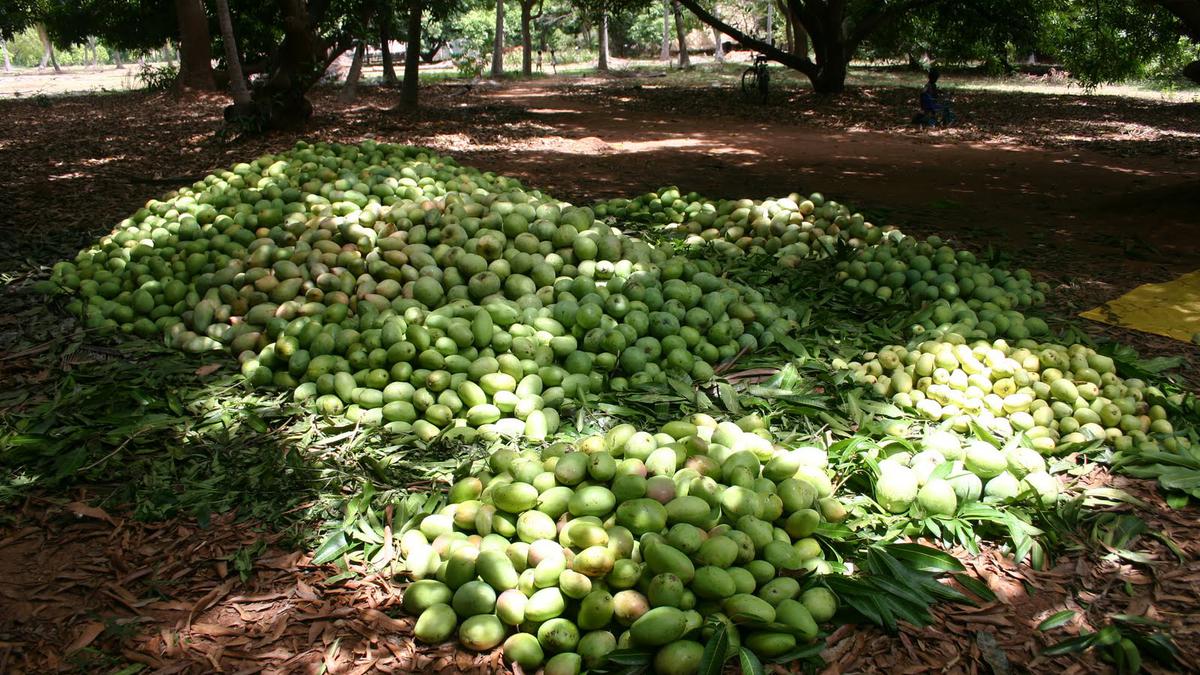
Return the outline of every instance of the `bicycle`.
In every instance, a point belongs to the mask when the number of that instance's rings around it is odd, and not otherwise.
[[[768,99],[770,77],[767,57],[761,54],[755,54],[752,66],[746,69],[742,75],[741,86],[743,96],[748,99],[755,97],[764,102]]]

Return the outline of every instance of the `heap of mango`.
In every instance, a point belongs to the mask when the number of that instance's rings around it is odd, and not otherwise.
[[[670,187],[629,200],[618,198],[594,205],[597,217],[611,216],[618,220],[651,225],[657,232],[680,237],[687,246],[702,246],[709,242],[724,255],[768,254],[777,256],[782,264],[793,266],[800,260],[813,255],[823,256],[836,249],[840,241],[857,248],[878,243],[887,229],[876,227],[844,205],[814,193],[807,198],[794,193],[782,198],[762,200],[708,200],[693,192],[682,196],[678,188]]]
[[[926,433],[915,454],[903,449],[893,452],[878,462],[879,474],[875,483],[875,499],[885,510],[895,513],[915,511],[918,516],[953,516],[961,506],[978,501],[1001,503],[1028,501],[1051,507],[1058,500],[1059,486],[1057,479],[1048,473],[1045,459],[1038,451],[1011,441],[1001,450],[983,440],[969,440],[964,447],[959,436],[951,431],[931,428]]]
[[[469,649],[488,650],[503,644],[505,658],[531,672],[544,664],[548,675],[572,673],[598,665],[612,649],[630,647],[656,649],[655,671],[670,674],[695,673],[702,654],[701,636],[706,617],[718,615],[742,632],[742,642],[765,658],[782,655],[818,635],[818,625],[831,619],[839,603],[832,592],[800,574],[831,572],[813,533],[823,521],[841,522],[847,511],[833,495],[826,451],[815,447],[786,448],[773,442],[760,416],[721,423],[702,413],[649,434],[625,423],[569,446],[558,442],[539,451],[500,450],[489,457],[487,469],[452,485],[449,505],[401,536],[400,549],[413,581],[402,598],[404,609],[417,616],[415,635],[432,644],[455,637]]]
[[[940,339],[944,334],[952,333],[971,340],[980,339],[989,340],[1000,337],[1018,340],[1028,338],[1044,338],[1050,335],[1050,328],[1044,319],[1024,315],[1021,311],[1010,309],[1001,309],[999,305],[974,299],[965,302],[961,297],[950,300],[940,298],[920,308],[913,316],[907,332],[908,337],[918,336],[922,339]]]
[[[915,305],[940,299],[952,300],[964,298],[971,310],[977,310],[989,303],[997,311],[1017,310],[1043,304],[1048,287],[1044,282],[1034,283],[1027,269],[1010,271],[980,263],[970,251],[955,251],[935,235],[921,242],[895,229],[886,234],[878,244],[855,252],[851,260],[841,261],[836,265],[837,277],[846,287],[887,300],[910,302]]]
[[[294,150],[219,171],[161,201],[152,201],[73,261],[56,264],[51,281],[77,296],[68,305],[92,328],[150,336],[163,333],[169,345],[190,351],[226,348],[237,355],[251,384],[295,388],[297,399],[313,399],[321,411],[432,434],[450,424],[476,426],[498,424],[501,431],[544,437],[558,417],[541,413],[582,392],[667,380],[667,372],[707,381],[716,362],[773,341],[773,331],[788,331],[789,321],[758,292],[717,278],[708,263],[675,257],[596,222],[590,209],[559,203],[508,178],[467,168],[423,150],[368,142],[355,146],[298,143]]]
[[[853,369],[855,379],[902,408],[914,409],[926,419],[945,422],[956,431],[967,433],[972,420],[1003,438],[1023,434],[1033,448],[1047,455],[1098,440],[1120,451],[1187,450],[1191,442],[1182,434],[1176,434],[1163,406],[1163,392],[1139,379],[1119,377],[1113,359],[1080,344],[1064,346],[1021,339],[1010,346],[1005,340],[967,342],[952,332],[939,341],[926,340],[911,348],[888,346],[875,353],[865,353],[862,362],[833,364]]]

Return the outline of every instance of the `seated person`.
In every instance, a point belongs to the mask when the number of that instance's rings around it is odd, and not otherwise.
[[[940,73],[937,68],[930,68],[928,75],[928,80],[920,95],[920,105],[922,113],[917,117],[921,123],[931,125],[948,124],[953,120],[953,116],[949,109],[949,105],[938,88],[937,83],[940,77]]]

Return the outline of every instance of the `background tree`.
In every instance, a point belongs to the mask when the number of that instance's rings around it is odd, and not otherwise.
[[[402,85],[401,104],[409,107],[417,107],[419,97],[419,70],[422,36],[422,24],[423,6],[421,0],[409,0],[408,19],[406,34],[406,46],[404,76]]]
[[[687,47],[686,38],[687,31],[685,25],[680,3],[678,0],[673,0],[672,6],[675,29],[678,43],[679,55],[679,68],[686,69],[691,67],[690,58]]]
[[[226,58],[226,67],[232,96],[235,106],[245,107],[251,105],[251,95],[241,67],[241,60],[238,50],[228,0],[215,0],[219,25]]]
[[[519,0],[521,15],[521,23],[520,21],[522,52],[522,75],[527,76],[532,75],[532,22],[541,17],[544,10],[544,0]]]
[[[394,33],[395,9],[392,0],[379,0],[376,13],[375,20],[379,30],[379,34],[382,63],[383,79],[386,85],[393,85],[397,83],[398,79],[395,69],[393,55],[390,48],[390,44]]]
[[[698,0],[677,0],[705,23],[732,37],[741,44],[762,53],[772,60],[803,73],[809,78],[814,90],[820,93],[837,93],[844,89],[849,63],[865,40],[882,27],[922,8],[932,6],[945,0],[786,0],[789,9],[808,35],[815,59],[805,54],[794,54],[771,45],[768,41],[753,37],[722,21],[702,6]]]
[[[177,22],[180,48],[180,63],[177,85],[183,88],[211,90],[216,88],[211,61],[211,41],[209,29],[209,19],[205,11],[202,0],[175,0],[175,13]]]
[[[503,0],[495,0],[495,27],[493,39],[491,74],[495,79],[503,76],[504,68],[503,60],[504,56],[504,5]]]

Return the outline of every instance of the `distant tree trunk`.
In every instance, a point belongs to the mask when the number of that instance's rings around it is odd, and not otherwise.
[[[1191,62],[1184,66],[1182,73],[1183,75],[1193,82],[1200,84],[1200,60],[1196,60]]]
[[[8,50],[7,51],[6,41],[0,39],[0,50],[3,54],[4,70],[6,72],[12,72],[12,67],[11,62]]]
[[[124,69],[124,65],[122,57],[122,52],[118,49],[114,49],[112,53],[115,65],[115,69],[119,70]]]
[[[531,34],[532,4],[532,0],[521,0],[521,28],[522,50],[522,75],[529,77],[532,73],[532,38]]]
[[[252,98],[243,73],[235,35],[234,33],[228,0],[216,0],[218,18],[227,64],[227,72],[233,99],[236,106],[247,106],[251,104]]]
[[[208,19],[201,0],[175,0],[175,4],[180,40],[180,62],[177,86],[186,89],[212,90],[216,88],[211,62],[210,45],[211,41],[208,26]]]
[[[788,53],[717,18],[696,0],[674,0],[686,7],[704,23],[718,28],[744,46],[761,52],[771,60],[807,75],[816,93],[831,94],[844,92],[849,62],[863,42],[883,26],[894,22],[916,6],[927,4],[933,0],[913,0],[909,2],[867,3],[862,14],[856,14],[850,21],[848,2],[801,2],[794,0],[790,3],[806,33],[814,52],[812,60],[805,54]]]
[[[48,64],[53,66],[55,73],[62,73],[61,69],[56,61],[53,49],[53,45],[50,39],[46,28],[43,23],[39,22],[35,26],[43,46],[43,54],[39,65],[39,69],[44,69]]]
[[[670,38],[671,16],[671,0],[663,0],[663,21],[662,42],[660,56],[660,60],[666,61],[670,61]]]
[[[608,15],[604,14],[600,17],[599,28],[599,45],[597,69],[602,72],[607,72],[609,69],[609,48],[608,25]]]
[[[533,6],[540,0],[521,0],[521,74],[527,77],[533,74]],[[541,16],[540,10],[537,16]]]
[[[686,30],[684,26],[682,13],[680,5],[678,1],[674,0],[673,5],[674,18],[677,38],[679,49],[679,67],[682,69],[690,68],[691,65],[686,42]]]
[[[361,74],[366,47],[365,40],[360,40],[356,46],[351,65],[342,88],[339,93],[339,101],[346,103],[354,101],[357,95],[357,87]]]
[[[391,34],[391,25],[394,18],[389,4],[388,11],[381,10],[377,18],[379,26],[381,48],[383,67],[383,75],[385,83],[389,85],[396,85],[397,78],[392,54],[390,50]]]
[[[493,47],[493,51],[491,73],[492,77],[498,78],[503,76],[504,70],[503,58],[504,54],[504,15],[503,0],[495,0],[496,15],[495,18],[495,33]]]
[[[775,42],[774,33],[774,4],[771,2],[766,2],[766,32],[767,42],[774,47]]]
[[[318,30],[325,12],[329,9],[328,3],[312,0],[277,0],[282,14],[283,39],[274,50],[266,69],[266,80],[252,90],[252,106],[246,111],[233,106],[225,108],[226,120],[246,123],[247,128],[263,130],[293,126],[311,117],[313,109],[306,92],[325,74],[330,62],[352,45],[352,36],[344,30],[324,38]]]
[[[724,64],[724,53],[721,38],[721,33],[716,27],[712,27],[712,31],[714,43],[714,58],[718,64]],[[719,17],[719,8],[714,4],[714,15]]]
[[[421,21],[423,8],[420,0],[410,0],[408,19],[404,75],[401,94],[401,104],[406,107],[417,108],[419,101],[419,70],[422,35],[422,26]],[[501,0],[497,0],[498,6]]]

